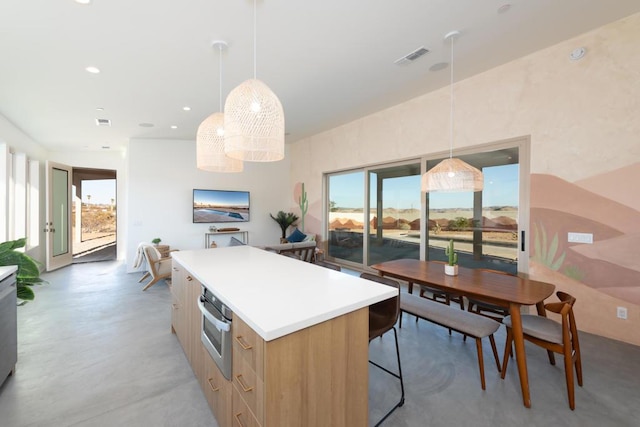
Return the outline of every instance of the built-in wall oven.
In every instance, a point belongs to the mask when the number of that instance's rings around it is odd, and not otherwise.
[[[231,380],[232,358],[232,344],[231,337],[232,311],[225,305],[209,290],[203,286],[201,294],[198,301],[198,305],[202,313],[201,334],[201,339],[204,346],[225,377]]]

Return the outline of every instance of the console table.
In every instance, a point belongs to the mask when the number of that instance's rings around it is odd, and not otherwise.
[[[239,235],[241,240],[244,244],[248,244],[248,231],[244,230],[235,230],[231,231],[225,231],[205,232],[205,248],[210,248],[213,241],[215,241],[215,236],[221,236],[228,235],[230,239],[230,237],[235,237],[232,235]],[[220,246],[218,242],[215,243]]]

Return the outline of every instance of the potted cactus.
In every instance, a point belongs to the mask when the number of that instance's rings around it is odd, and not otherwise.
[[[448,264],[445,265],[445,274],[447,275],[454,276],[458,275],[458,258],[457,253],[454,252],[454,243],[451,238],[447,247],[445,247],[445,253],[448,258]]]

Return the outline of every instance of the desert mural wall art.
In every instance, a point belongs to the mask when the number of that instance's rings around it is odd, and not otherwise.
[[[581,317],[587,322],[587,329],[596,333],[603,327],[599,313],[614,313],[618,307],[627,308],[628,316],[638,311],[640,304],[640,214],[637,192],[627,188],[640,183],[640,162],[629,166],[571,183],[554,175],[540,174],[531,174],[531,206],[530,273],[534,278],[552,283],[577,297],[576,312],[584,311],[584,307],[590,307],[588,313]],[[607,330],[609,334],[617,330],[621,330],[620,340],[632,342],[640,336],[640,332],[633,330],[620,318],[619,328]],[[593,243],[570,243],[567,236],[572,232],[593,234]]]

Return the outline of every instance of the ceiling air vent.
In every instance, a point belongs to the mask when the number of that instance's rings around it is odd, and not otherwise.
[[[96,118],[96,125],[99,126],[103,126],[110,127],[111,125],[111,121],[108,119],[102,119]]]
[[[394,61],[395,64],[400,65],[415,61],[415,60],[428,53],[430,51],[423,46],[406,55]]]

